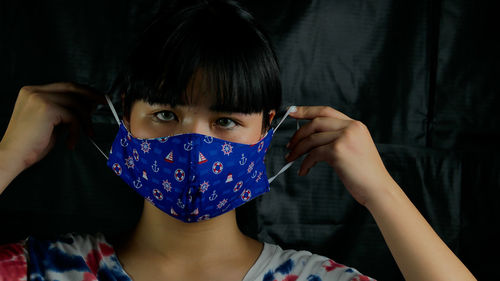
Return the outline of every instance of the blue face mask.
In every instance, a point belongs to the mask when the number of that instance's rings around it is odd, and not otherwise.
[[[271,128],[260,141],[252,145],[237,143],[200,134],[192,133],[156,138],[140,139],[133,136],[119,119],[110,100],[106,97],[109,105],[119,125],[119,130],[111,149],[107,163],[109,167],[131,187],[149,202],[167,214],[184,222],[195,222],[209,219],[221,215],[238,207],[270,190],[269,184],[278,175],[286,170],[293,163],[288,163],[271,179],[267,178],[264,158],[274,133],[284,119],[295,107],[289,109],[276,128]]]

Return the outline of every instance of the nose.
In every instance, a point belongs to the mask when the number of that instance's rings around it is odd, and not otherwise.
[[[206,135],[210,135],[210,122],[204,118],[202,117],[195,117],[187,116],[181,120],[180,124],[179,133],[185,134],[188,133],[193,133]]]

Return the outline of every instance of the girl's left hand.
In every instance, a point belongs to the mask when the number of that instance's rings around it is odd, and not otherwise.
[[[342,113],[330,107],[324,106],[298,106],[297,111],[289,114],[292,118],[311,120],[295,133],[287,146],[290,152],[286,157],[287,161],[292,161],[304,154],[308,154],[303,161],[298,174],[304,176],[317,162],[325,161],[333,168],[356,201],[365,206],[367,202],[384,188],[389,186],[392,178],[386,169],[375,146],[368,129],[362,122],[354,120]]]

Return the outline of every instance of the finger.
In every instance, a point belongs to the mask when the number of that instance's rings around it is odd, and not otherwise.
[[[53,117],[48,120],[53,120],[52,126],[54,127],[61,124],[67,124],[69,125],[75,123],[79,124],[79,119],[78,115],[71,111],[67,108],[63,107],[58,107],[57,109],[52,111],[52,112]]]
[[[292,137],[287,146],[288,149],[293,150],[296,144],[305,138],[313,134],[318,132],[333,131],[341,130],[348,126],[352,121],[342,119],[326,117],[317,117],[303,126],[298,130],[295,133]]]
[[[93,107],[94,107],[94,103],[88,100],[83,99],[83,98],[66,93],[51,93],[47,92],[45,93],[39,93],[40,96],[51,103],[63,107],[65,107],[82,112],[86,112],[90,113]]]
[[[28,87],[35,89],[33,90],[38,90],[46,92],[53,92],[53,93],[57,92],[62,93],[62,92],[69,93],[75,93],[82,97],[102,104],[106,103],[106,101],[103,93],[87,85],[78,84],[73,82],[59,82],[55,83],[48,84],[42,85],[30,86]]]
[[[56,92],[64,87],[59,86],[55,87],[52,87],[53,83],[48,85],[36,86],[26,86],[21,89],[20,94],[18,101],[24,100],[27,102],[33,102],[37,103],[41,101],[59,105],[65,107],[70,107],[81,112],[87,112],[90,116],[90,113],[97,105],[100,101],[93,100],[88,98],[88,97],[76,94],[72,94],[68,92]],[[46,91],[51,89],[54,91]]]
[[[339,111],[328,106],[297,106],[297,110],[295,112],[291,112],[289,115],[294,118],[299,119],[313,119],[317,117],[331,117],[346,120],[353,120],[343,113]]]
[[[78,115],[71,111],[67,108],[62,107],[55,111],[54,111],[56,115],[53,120],[55,120],[53,124],[54,128],[63,125],[68,129],[68,133],[66,141],[66,144],[69,149],[74,149],[79,138],[80,133],[80,129],[83,123],[81,119]],[[53,136],[58,134],[53,131]]]
[[[300,168],[299,169],[298,174],[299,176],[303,176],[307,175],[310,169],[317,163],[326,159],[326,156],[328,152],[328,146],[326,145],[322,145],[324,146],[317,147],[311,151],[309,153],[305,158],[302,163]]]
[[[323,132],[312,134],[304,138],[294,146],[294,147],[286,157],[286,160],[290,162],[295,160],[301,156],[311,151],[315,148],[334,142],[343,132],[341,129],[337,131],[331,131]]]
[[[63,92],[44,92],[37,88],[29,86],[27,88],[23,86],[23,98],[27,101],[23,102],[26,104],[25,109],[28,105],[35,110],[41,106],[46,109],[43,114],[50,113],[47,115],[50,126],[56,126],[61,123],[68,124],[74,121],[78,121],[84,129],[87,134],[92,135],[91,122],[91,111],[93,110],[95,103],[78,96]]]
[[[95,108],[96,103],[89,103],[87,102],[65,93],[57,93],[53,94],[46,94],[48,95],[41,94],[48,100],[59,108],[63,107],[69,109],[72,113],[76,115],[81,123],[81,125],[84,129],[87,134],[92,135],[91,117],[91,113]]]

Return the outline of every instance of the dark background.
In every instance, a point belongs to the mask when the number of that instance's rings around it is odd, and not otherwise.
[[[255,0],[246,4],[268,31],[276,47],[282,69],[285,105],[329,105],[366,124],[390,173],[442,238],[480,280],[493,278],[500,259],[498,255],[500,166],[498,145],[500,138],[499,89],[500,67],[498,35],[498,12],[485,1],[447,0],[436,1],[356,0],[273,1]],[[33,85],[59,81],[72,81],[90,85],[106,93],[138,35],[162,4],[153,0],[109,1],[0,1],[0,133],[5,131],[19,89],[24,85]],[[402,280],[401,276],[370,214],[353,200],[331,168],[321,163],[306,178],[296,176],[297,164],[274,182],[270,193],[253,201],[238,212],[240,224],[244,231],[264,241],[278,243],[284,248],[306,249],[327,256],[380,280]],[[86,139],[82,137],[75,151],[69,151],[61,143],[43,160],[20,175],[0,197],[0,243],[15,241],[31,234],[44,235],[69,232],[103,232],[110,235],[119,234],[133,227],[140,214],[142,200],[105,166],[105,160]],[[277,132],[268,157],[268,173],[273,174],[283,165],[287,138],[293,133],[295,124],[289,121]],[[97,142],[107,150],[114,138],[116,127],[108,108],[99,108],[93,119]]]

